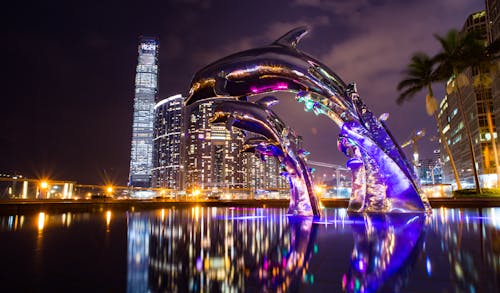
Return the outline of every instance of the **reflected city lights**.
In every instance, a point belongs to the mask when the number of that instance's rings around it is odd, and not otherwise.
[[[38,216],[38,230],[41,231],[44,229],[45,223],[45,214],[44,212],[40,212]]]
[[[117,244],[112,239],[125,239],[119,232],[126,230],[126,243],[116,247],[127,261],[127,292],[246,291],[258,292],[299,291],[319,291],[318,284],[328,284],[334,291],[357,292],[419,292],[426,288],[439,288],[447,292],[499,292],[500,284],[495,281],[500,272],[500,252],[498,245],[500,208],[464,209],[434,209],[432,215],[368,215],[354,216],[343,209],[325,209],[324,218],[289,217],[284,209],[201,207],[186,208],[163,208],[152,211],[122,212],[107,210],[91,213],[56,213],[38,212],[34,214],[0,216],[0,230],[7,238],[29,237],[36,249],[33,260],[40,269],[44,269],[56,260],[50,258],[46,251],[54,243],[82,230],[97,231],[106,223],[106,233],[95,233],[96,241]],[[112,218],[116,233],[109,233]],[[337,273],[333,274],[324,272],[325,267]],[[75,247],[75,254],[82,249]]]
[[[111,219],[112,213],[109,209],[106,213],[106,226],[108,230],[106,231],[110,231],[109,230]]]

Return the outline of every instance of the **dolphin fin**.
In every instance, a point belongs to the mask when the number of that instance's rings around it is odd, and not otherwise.
[[[226,88],[227,84],[227,80],[226,78],[221,76],[217,76],[215,79],[215,83],[214,88],[215,94],[221,96],[228,96],[229,94],[227,92]]]
[[[231,131],[233,125],[235,121],[235,119],[231,114],[231,116],[227,118],[226,122],[226,126],[225,124],[227,130],[230,131]]]
[[[384,113],[380,115],[379,120],[382,121],[387,121],[389,117],[389,113]]]
[[[257,104],[263,106],[267,108],[269,108],[279,103],[279,99],[273,96],[266,96],[260,99],[255,102]]]
[[[274,42],[272,43],[275,45],[279,45],[287,47],[296,48],[297,45],[303,36],[305,36],[308,32],[308,28],[305,26],[301,26],[303,27],[298,27],[288,32]]]

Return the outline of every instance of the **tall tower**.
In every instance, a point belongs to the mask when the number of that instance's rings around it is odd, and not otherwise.
[[[155,105],[155,114],[154,137],[153,141],[154,145],[152,179],[152,186],[155,187],[178,190],[182,188],[180,178],[180,173],[182,168],[181,163],[181,147],[182,119],[183,103],[184,97],[179,94],[162,100]]]
[[[151,172],[153,165],[153,133],[154,107],[158,92],[158,56],[159,42],[157,38],[151,37],[141,37],[138,48],[138,64],[136,70],[134,107],[130,166],[129,185],[137,187],[151,187]]]

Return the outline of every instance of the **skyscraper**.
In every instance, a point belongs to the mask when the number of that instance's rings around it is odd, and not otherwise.
[[[155,105],[155,110],[154,141],[152,180],[152,186],[157,187],[177,190],[182,188],[180,178],[180,172],[182,168],[181,163],[181,143],[182,123],[183,99],[182,95],[178,94],[162,100]]]
[[[488,40],[490,44],[496,41],[498,42],[500,39],[500,0],[485,0],[486,8],[487,24],[488,36]],[[498,70],[500,67],[500,60],[496,59],[496,64],[497,70],[492,72],[492,85],[493,107],[496,129],[498,134],[500,131],[500,70]],[[500,151],[499,139],[497,136],[497,150]]]
[[[280,176],[280,167],[281,165],[277,158],[271,157],[266,157],[264,161],[258,156],[251,154],[243,154],[246,162],[247,170],[247,177],[246,181],[249,188],[254,188],[255,191],[262,190],[280,190],[284,189],[288,187],[288,183],[284,176]]]
[[[185,189],[200,188],[204,189],[215,188],[237,188],[246,187],[245,178],[246,170],[239,152],[243,143],[243,136],[240,130],[234,129],[230,132],[222,125],[210,124],[209,120],[213,115],[214,105],[213,100],[192,105],[185,110],[185,122],[186,132],[185,141],[186,145],[185,150]]]
[[[129,181],[129,185],[137,187],[151,187],[151,172],[153,165],[153,135],[154,107],[158,92],[158,55],[159,43],[158,39],[150,37],[141,37],[138,48],[138,64],[136,70],[134,108],[132,133],[131,154]]]
[[[496,169],[494,151],[493,147],[498,138],[495,123],[495,115],[494,100],[492,94],[492,83],[483,82],[479,75],[490,76],[490,68],[486,66],[472,66],[462,72],[457,83],[451,79],[448,85],[459,83],[462,96],[463,107],[469,123],[469,127],[471,131],[478,172],[482,186],[489,187],[496,181]],[[451,94],[447,95],[440,104],[440,112],[438,116],[443,126],[443,131],[452,152],[459,175],[462,181],[462,185],[471,187],[474,183],[471,156],[468,145],[468,141],[464,123],[459,112],[459,97],[456,89]],[[483,37],[486,45],[487,39],[487,24],[485,10],[470,15],[465,23],[461,33],[476,31]],[[448,156],[444,156],[445,168],[443,174],[446,179],[453,178]]]

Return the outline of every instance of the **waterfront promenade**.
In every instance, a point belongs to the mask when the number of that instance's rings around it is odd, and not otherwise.
[[[69,200],[55,199],[33,200],[20,199],[10,200],[0,200],[0,214],[25,214],[34,213],[42,211],[55,213],[60,212],[95,212],[109,210],[137,211],[166,208],[179,208],[199,206],[202,207],[224,207],[247,208],[286,208],[290,204],[288,199],[220,200],[211,200],[183,201],[167,199],[152,199],[148,200],[138,199],[105,199],[81,200]],[[451,208],[471,208],[494,207],[500,207],[500,197],[464,197],[462,198],[429,198],[432,208],[446,207]],[[329,199],[321,199],[321,204],[325,207],[334,207],[345,208],[348,204],[348,199],[344,198],[338,199],[327,198]]]

